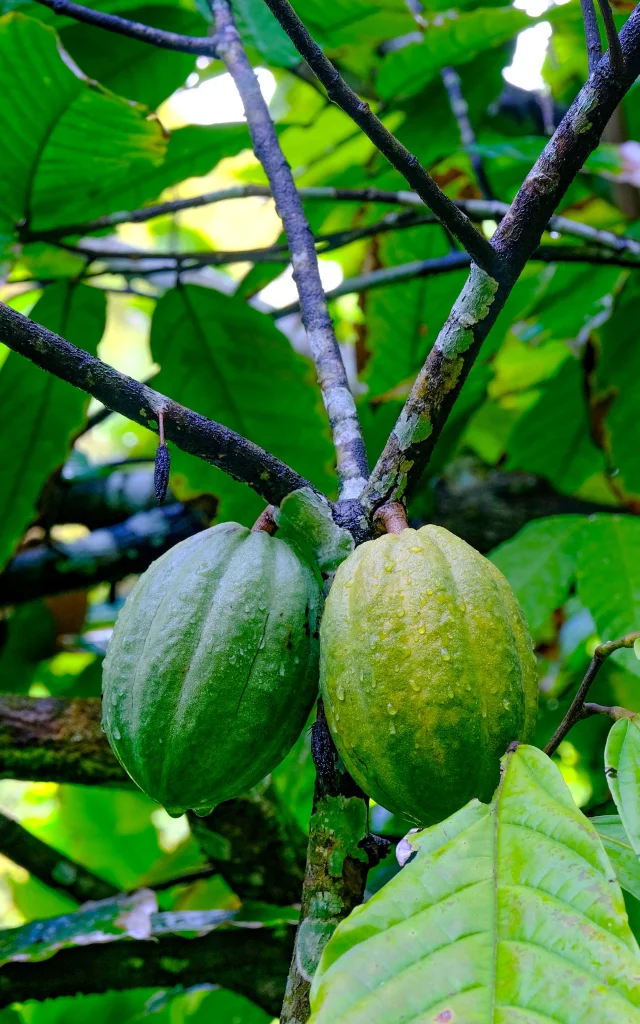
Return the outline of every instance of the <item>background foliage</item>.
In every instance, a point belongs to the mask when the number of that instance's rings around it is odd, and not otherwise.
[[[224,253],[272,246],[283,240],[271,199],[238,198],[96,233],[90,239],[96,258],[54,240],[55,229],[148,203],[267,181],[252,152],[235,93],[220,62],[160,50],[71,21],[27,0],[0,3],[0,134],[4,141],[0,196],[0,298],[75,343],[182,403],[256,440],[332,496],[336,487],[327,425],[298,314],[273,315],[295,298],[285,254],[270,262],[247,259],[175,273],[175,260],[158,269],[144,254]],[[640,420],[638,416],[640,281],[637,268],[533,261],[529,263],[471,373],[409,512],[414,524],[436,517],[489,554],[515,587],[537,644],[542,698],[537,743],[544,745],[565,712],[597,643],[640,628]],[[480,156],[495,197],[507,203],[586,76],[586,55],[578,0],[524,11],[520,5],[430,2],[423,12],[430,26],[423,38],[404,0],[299,0],[296,9],[330,57],[453,199],[480,198],[471,158]],[[84,395],[5,350],[0,353],[0,562],[45,542],[74,562],[74,543],[153,506],[149,480],[156,437],[114,414],[94,425]],[[185,820],[174,822],[146,797],[129,789],[0,781],[0,805],[34,835],[123,890],[199,868],[205,859]],[[371,464],[379,454],[413,381],[465,278],[464,269],[348,292],[330,304],[360,410]],[[133,580],[130,574],[100,575],[95,537],[85,564],[89,585],[70,594],[33,592],[32,601],[6,604],[0,623],[0,691],[82,698],[100,693],[100,665],[111,626]],[[297,55],[261,0],[239,0],[234,6],[298,185],[403,190],[404,181],[300,69]],[[258,1023],[272,1017],[241,995],[204,986],[184,992],[143,990],[19,1005],[0,1011],[0,1024],[49,1024],[59,1020]],[[573,799],[593,820],[624,889],[631,928],[640,939],[637,807],[622,827],[602,769],[607,720],[595,716],[574,729],[554,758]],[[639,176],[640,159],[627,140],[640,139],[640,85],[623,101],[624,132],[602,144],[568,191],[561,212],[577,221],[640,239],[639,193],[618,175]],[[350,242],[320,258],[327,289],[349,277],[447,254],[450,243],[439,225],[410,223]],[[192,456],[172,451],[171,496],[206,517],[253,522],[263,505],[247,488]],[[0,862],[0,922],[5,928],[74,910],[76,903],[3,857]],[[271,780],[279,812],[296,830],[298,844],[307,831],[314,775],[307,732]],[[209,15],[204,2],[101,0],[100,9],[173,31],[206,35]],[[390,213],[385,203],[325,199],[304,203],[316,236],[364,228]],[[627,649],[606,662],[591,699],[640,712],[640,661]],[[161,893],[161,909],[238,910],[241,900],[220,874]],[[550,31],[538,93],[507,84],[519,32]],[[439,73],[450,64],[458,70],[477,142],[464,146]],[[407,828],[374,807],[373,826],[396,840]],[[369,876],[373,894],[395,871],[389,859]],[[62,501],[60,493],[100,495],[100,513],[90,501]],[[142,250],[138,265],[115,262]],[[639,742],[630,721],[625,743]],[[507,497],[495,481],[512,482]]]

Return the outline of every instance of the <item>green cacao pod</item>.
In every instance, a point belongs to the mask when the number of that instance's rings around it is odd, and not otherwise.
[[[103,675],[103,726],[117,758],[138,786],[176,816],[191,808],[201,815],[255,785],[284,758],[300,734],[318,691],[318,632],[322,603],[321,585],[314,572],[289,544],[264,532],[252,532],[236,523],[223,523],[183,541],[155,561],[139,579],[119,615],[105,660]]]
[[[365,792],[385,807],[426,825],[443,819],[475,796],[488,802],[499,780],[499,759],[511,741],[531,738],[537,711],[537,677],[531,640],[516,598],[503,575],[477,551],[442,527],[426,526],[417,531],[409,529],[362,544],[339,566],[328,598],[321,627],[321,690],[330,731],[349,771]]]

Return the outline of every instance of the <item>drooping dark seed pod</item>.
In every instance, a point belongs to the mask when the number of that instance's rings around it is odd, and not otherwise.
[[[168,487],[170,472],[170,454],[166,444],[163,442],[158,445],[155,457],[154,482],[155,493],[159,505],[165,500]]]

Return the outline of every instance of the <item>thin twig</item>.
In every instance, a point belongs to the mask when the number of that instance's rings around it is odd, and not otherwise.
[[[288,241],[294,278],[299,294],[302,319],[306,330],[332,432],[337,459],[342,498],[356,498],[361,492],[368,475],[366,452],[358,416],[325,298],[312,234],[289,166],[281,150],[273,123],[253,69],[248,60],[235,24],[228,0],[211,0],[217,31],[219,53],[235,83],[243,103],[255,154],[267,174]]]
[[[441,72],[441,77],[447,93],[452,112],[456,120],[463,147],[474,147],[477,139],[469,117],[468,105],[462,91],[460,75],[451,67],[444,67]],[[471,159],[471,164],[483,197],[490,200],[494,198],[492,190],[487,177],[483,161],[479,154],[472,152]]]
[[[189,198],[173,200],[132,211],[122,211],[82,224],[65,226],[42,232],[24,231],[22,241],[50,240],[71,235],[87,235],[94,231],[127,223],[141,223],[160,216],[228,200],[256,197],[272,198],[270,187],[255,185],[242,185]],[[303,187],[298,189],[299,196],[305,200],[364,202],[398,205],[423,209],[425,204],[417,193],[408,191],[393,191],[371,188],[350,189],[329,187]],[[563,216],[552,216],[547,225],[548,230],[570,235],[622,252],[627,251],[640,256],[640,241],[590,226]],[[489,219],[501,220],[509,210],[509,205],[496,200],[468,200],[455,200],[455,205],[473,221]],[[437,219],[434,214],[423,214],[419,223],[435,223]],[[319,236],[325,240],[336,236]]]
[[[117,370],[0,302],[0,339],[11,349],[26,357],[43,369],[92,395],[109,408],[155,432],[159,410],[163,409],[166,437],[180,448],[203,459],[250,486],[268,501],[278,504],[291,491],[311,484],[285,464],[237,433],[181,405]]]
[[[68,0],[35,0],[60,15],[65,15],[77,21],[96,26],[149,44],[159,48],[216,58],[217,54],[215,37],[194,37],[155,28],[151,26],[83,6]]]
[[[598,714],[607,716],[616,721],[625,718],[631,720],[638,718],[638,713],[620,706],[605,706],[594,703],[585,703],[582,712],[581,718],[587,718]]]
[[[586,697],[605,660],[618,650],[632,648],[636,640],[640,638],[640,632],[634,632],[614,641],[605,642],[596,648],[584,678],[563,720],[545,747],[544,752],[550,756],[556,751],[559,745],[573,726],[582,719]]]
[[[524,182],[490,242],[501,257],[501,277],[493,277],[472,263],[469,277],[417,378],[393,431],[373,471],[361,500],[366,511],[370,513],[386,501],[399,499],[416,486],[430,458],[443,426],[487,335],[493,326],[522,270],[535,251],[545,228],[573,179],[598,143],[604,128],[622,98],[640,73],[640,9],[637,5],[619,36],[625,56],[625,72],[622,76],[610,67],[608,55],[604,56],[563,119]]]
[[[602,46],[599,27],[595,7],[594,0],[581,0],[581,4],[586,40],[589,74],[591,74],[599,62],[602,56]]]
[[[624,72],[624,58],[613,14],[608,0],[598,0],[600,10],[604,25],[608,46],[608,52],[611,69],[616,73],[622,75]]]
[[[387,267],[345,279],[337,286],[326,293],[327,300],[333,300],[347,294],[361,293],[385,286],[419,278],[440,275],[469,267],[471,262],[467,252],[455,251],[440,257]],[[548,263],[583,263],[597,265],[609,265],[625,267],[631,269],[640,269],[640,260],[612,253],[593,250],[586,247],[554,246],[538,246],[530,259]],[[295,302],[283,307],[274,309],[271,315],[278,318],[297,312],[300,304]]]
[[[13,819],[0,813],[0,852],[49,887],[61,892],[80,904],[88,900],[101,900],[117,894],[118,889],[83,866],[76,863],[38,838]]]
[[[477,264],[488,272],[496,274],[499,261],[491,245],[462,212],[443,192],[413,154],[409,152],[347,84],[314,40],[287,0],[264,0],[282,27],[325,88],[329,97],[357,124],[378,149],[405,178],[432,211],[469,253]]]

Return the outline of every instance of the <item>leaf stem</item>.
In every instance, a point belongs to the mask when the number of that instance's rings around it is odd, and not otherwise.
[[[550,740],[544,748],[544,752],[550,756],[556,751],[559,745],[573,726],[584,717],[584,708],[587,695],[605,660],[618,650],[632,648],[636,640],[640,638],[640,632],[634,632],[614,641],[602,643],[595,650],[590,664],[582,682],[564,718]]]
[[[216,58],[217,54],[215,37],[193,37],[152,27],[148,25],[80,5],[70,0],[35,0],[60,15],[65,15],[75,20],[144,42],[159,48]]]

